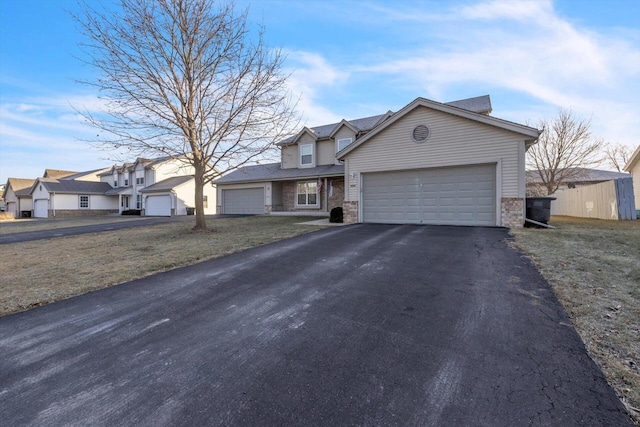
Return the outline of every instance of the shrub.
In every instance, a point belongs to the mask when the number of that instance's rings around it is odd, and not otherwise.
[[[343,223],[343,208],[341,207],[334,207],[330,212],[330,217],[329,221],[332,223]]]
[[[140,216],[141,214],[141,210],[131,209],[129,210],[122,211],[122,215],[129,215]]]

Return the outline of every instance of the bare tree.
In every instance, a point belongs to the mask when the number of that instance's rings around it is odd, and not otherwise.
[[[565,182],[578,178],[583,172],[583,168],[594,167],[601,163],[600,152],[604,144],[603,140],[592,136],[590,129],[590,120],[583,120],[576,118],[572,111],[566,110],[560,110],[557,117],[551,120],[540,120],[537,128],[544,129],[537,142],[527,151],[527,167],[537,172],[541,179],[543,188],[548,195],[552,194]]]
[[[107,106],[102,112],[91,114],[88,110],[80,111],[90,124],[102,131],[95,142],[104,148],[112,150],[125,148],[137,155],[157,154],[178,158],[194,167],[196,187],[195,199],[196,223],[194,229],[206,229],[203,207],[203,187],[221,175],[262,158],[274,147],[274,143],[291,134],[296,125],[295,106],[286,89],[286,76],[282,74],[283,57],[280,50],[273,50],[264,45],[262,26],[254,33],[247,22],[247,11],[237,14],[232,3],[219,3],[214,0],[120,0],[119,9],[97,10],[85,3],[82,13],[73,16],[86,40],[81,46],[86,56],[83,60],[99,71],[96,80],[81,81],[98,89]]]
[[[610,165],[616,168],[618,172],[622,172],[624,167],[628,162],[632,155],[632,150],[627,146],[620,144],[615,145],[610,144],[605,147],[605,154],[608,161]]]

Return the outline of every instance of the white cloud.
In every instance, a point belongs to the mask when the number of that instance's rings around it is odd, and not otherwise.
[[[319,91],[333,89],[345,83],[349,77],[347,73],[328,63],[324,57],[316,53],[300,51],[288,51],[287,62],[291,74],[288,83],[289,88],[295,97],[299,97],[298,109],[302,115],[303,122],[313,121],[308,125],[313,126],[341,120],[334,112],[320,105],[318,99]]]
[[[412,13],[405,9],[393,15],[395,20],[405,16],[407,32],[429,25],[429,32],[437,35],[437,43],[431,38],[409,49],[389,52],[388,59],[381,58],[351,67],[350,72],[382,76],[412,85],[419,94],[441,100],[453,88],[463,85],[511,91],[557,108],[570,108],[585,116],[593,115],[593,129],[601,132],[603,137],[631,145],[640,140],[640,131],[636,124],[640,111],[636,95],[640,90],[640,52],[637,33],[635,39],[616,35],[582,28],[558,16],[550,1],[489,1],[444,12],[440,21],[429,15],[420,22],[422,4]]]

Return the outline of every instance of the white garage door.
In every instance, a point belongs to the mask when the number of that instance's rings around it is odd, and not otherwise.
[[[479,165],[471,166],[363,174],[363,222],[459,225],[480,225],[491,226],[496,225],[496,190],[495,165]]]
[[[157,195],[153,196],[148,196],[146,200],[145,212],[145,216],[171,216],[171,197],[168,195]]]
[[[261,188],[236,189],[222,190],[222,213],[227,214],[265,214],[264,188],[260,187]]]
[[[34,203],[34,216],[38,218],[48,218],[48,200],[35,200]]]

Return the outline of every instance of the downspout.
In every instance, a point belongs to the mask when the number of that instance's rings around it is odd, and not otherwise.
[[[328,205],[328,179],[326,178],[324,178],[324,186],[323,184],[324,192],[324,202],[325,212],[329,212]]]
[[[51,197],[50,199],[52,212],[54,217],[56,216],[54,200],[55,192],[53,192],[51,193]]]

